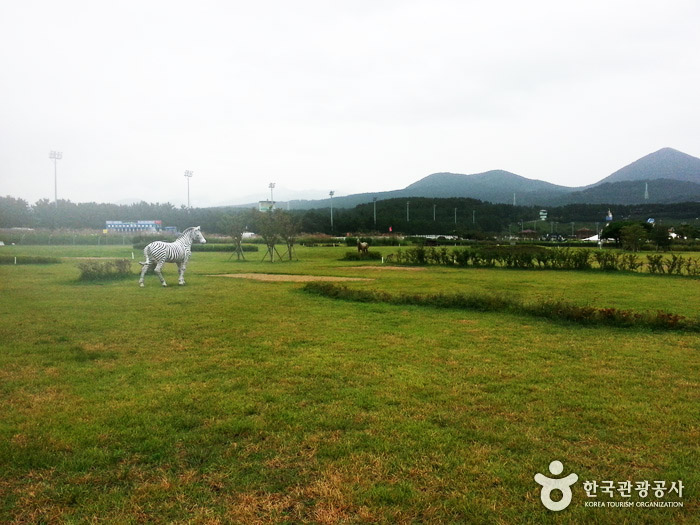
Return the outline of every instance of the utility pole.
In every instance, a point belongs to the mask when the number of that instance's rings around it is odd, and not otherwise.
[[[187,179],[187,206],[188,210],[191,208],[190,203],[190,180],[193,176],[193,172],[189,170],[184,171],[184,175]]]
[[[375,196],[373,199],[373,204],[374,212],[373,210],[374,221],[375,229],[376,227],[377,220],[376,209],[376,205],[377,199]]]
[[[330,191],[329,193],[330,197],[330,215],[331,227],[331,231],[333,231],[333,202],[332,200],[335,192],[334,191]]]
[[[58,209],[57,194],[57,161],[62,159],[62,152],[51,150],[48,157],[54,161],[54,168],[55,190],[55,203],[56,209]]]
[[[437,205],[433,204],[433,219],[435,223],[436,220],[436,206]]]
[[[407,222],[411,222],[410,221],[409,209],[410,201],[407,201],[407,207],[406,205],[407,215]]]

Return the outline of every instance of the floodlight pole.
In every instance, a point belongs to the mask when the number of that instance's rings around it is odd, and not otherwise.
[[[272,204],[274,204],[273,193],[273,189],[275,188],[276,184],[277,183],[271,182],[268,187],[269,187],[270,191],[271,198],[270,200]]]
[[[433,204],[433,219],[435,223],[436,220],[436,204]]]
[[[57,160],[62,160],[62,152],[55,151],[51,150],[48,157],[54,161],[55,196],[55,203],[56,209],[58,209],[57,192]]]
[[[334,191],[330,191],[329,193],[330,199],[330,215],[331,227],[331,231],[333,231],[333,199],[332,201],[335,192]]]
[[[376,217],[376,205],[377,199],[375,196],[373,199],[374,215],[373,213],[374,219],[374,223],[376,229],[377,218]]]
[[[184,171],[184,175],[187,179],[187,204],[188,210],[191,208],[190,203],[190,180],[193,175],[193,172],[189,170]]]
[[[410,218],[409,209],[410,201],[407,201],[406,211],[407,213],[407,222],[410,222]]]

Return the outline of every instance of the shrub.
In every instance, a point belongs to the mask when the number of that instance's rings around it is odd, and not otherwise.
[[[617,253],[611,251],[601,250],[597,250],[593,252],[593,258],[598,265],[599,269],[606,271],[611,271],[618,270],[619,267],[618,262],[619,257]]]
[[[623,254],[619,263],[619,269],[623,271],[637,271],[642,265],[638,258],[635,254],[631,253]]]
[[[347,252],[341,260],[352,261],[380,260],[383,258],[380,252],[374,251],[369,251],[365,253],[351,251]]]
[[[664,272],[663,255],[659,254],[655,254],[653,255],[647,255],[647,266],[649,273],[654,274],[663,274]]]
[[[116,259],[114,260],[87,260],[82,262],[77,265],[81,273],[79,277],[79,281],[94,281],[120,279],[133,276],[131,269],[131,261],[127,259]]]
[[[234,252],[236,248],[233,244],[211,244],[210,245],[208,241],[207,244],[193,244],[190,249],[194,252]],[[243,252],[259,252],[259,246],[247,244],[242,244],[241,248]]]
[[[681,255],[672,254],[670,259],[665,259],[664,264],[666,269],[666,273],[671,274],[676,274],[680,275],[685,264],[685,260]]]

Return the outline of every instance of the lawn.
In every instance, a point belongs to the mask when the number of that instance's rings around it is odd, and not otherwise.
[[[178,288],[174,265],[166,266],[167,289],[151,274],[141,290],[136,279],[79,284],[76,257],[141,257],[128,246],[5,247],[1,253],[67,257],[58,265],[0,266],[0,413],[0,522],[67,522],[338,523],[694,523],[698,514],[700,336],[696,333],[593,327],[504,314],[338,301],[305,293],[300,283],[259,281],[210,276],[227,273],[275,273],[369,278],[347,286],[411,293],[470,290],[530,297],[556,297],[579,304],[695,315],[700,311],[700,281],[681,277],[577,272],[433,268],[394,271],[340,260],[347,248],[297,248],[297,262],[261,263],[263,252],[246,254],[247,262],[229,261],[226,253],[195,253],[187,269],[187,286]],[[582,485],[587,480],[684,482],[683,495],[631,496],[632,503],[681,501],[683,508],[597,508],[584,505],[593,501],[625,502],[621,495],[587,498]],[[561,513],[544,509],[534,477],[556,459],[578,475],[572,504]]]

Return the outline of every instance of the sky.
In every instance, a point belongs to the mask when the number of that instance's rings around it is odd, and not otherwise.
[[[270,197],[269,183],[275,182],[274,200],[400,189],[434,172],[473,174],[496,168],[566,186],[590,185],[642,156],[667,146],[700,157],[700,1],[662,1],[471,0],[201,1],[0,0],[0,194],[34,201],[54,198],[54,166],[57,172],[58,197],[76,202],[170,202],[178,206],[187,203],[186,170],[191,170],[190,199],[192,207],[254,202]],[[63,152],[55,167],[49,156],[51,150]]]

